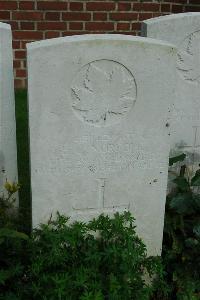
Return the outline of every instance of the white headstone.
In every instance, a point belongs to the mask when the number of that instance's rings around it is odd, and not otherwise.
[[[57,211],[64,213],[74,219],[87,220],[102,213],[111,214],[117,211],[122,212],[129,209],[135,216],[139,234],[145,241],[148,247],[149,254],[160,254],[162,238],[169,149],[167,120],[168,116],[168,98],[173,99],[174,82],[174,61],[177,51],[169,44],[148,39],[119,35],[87,35],[54,39],[28,44],[28,70],[30,141],[33,226],[45,221]]]
[[[161,17],[144,21],[142,28],[142,34],[147,37],[165,40],[176,45],[178,49],[176,61],[177,78],[176,91],[176,96],[172,108],[172,118],[170,124],[172,129],[171,132],[171,147],[172,153],[184,153],[188,154],[188,161],[191,165],[194,171],[199,168],[200,158],[200,13],[184,13]]]
[[[0,188],[2,189],[3,182],[4,184],[7,178],[8,181],[17,181],[17,161],[16,138],[15,110],[14,94],[13,75],[13,66],[12,43],[12,35],[10,25],[2,23],[0,23]]]

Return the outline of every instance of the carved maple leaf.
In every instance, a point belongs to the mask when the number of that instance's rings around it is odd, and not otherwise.
[[[189,81],[196,82],[200,83],[200,31],[199,31],[190,35],[185,41],[184,48],[178,54],[178,69],[182,74],[185,79]]]
[[[132,106],[135,100],[136,89],[134,79],[128,71],[119,64],[114,62],[106,62],[98,61],[89,64],[85,70],[80,82],[74,86],[72,88],[74,102],[72,107],[77,111],[79,111],[85,121],[93,123],[97,123],[104,124],[110,118],[122,115],[128,111]]]

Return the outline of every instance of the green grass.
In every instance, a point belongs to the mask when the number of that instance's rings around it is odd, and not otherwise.
[[[28,130],[28,125],[27,102],[27,92],[24,90],[20,90],[15,93],[16,117],[16,132],[17,138],[18,174],[19,177],[18,180],[21,186],[19,193],[19,201],[20,213],[22,220],[22,229],[29,233],[31,226],[31,204],[30,181],[29,158],[29,153]]]

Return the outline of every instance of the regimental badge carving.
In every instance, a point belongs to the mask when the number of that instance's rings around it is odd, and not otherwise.
[[[177,58],[178,70],[182,78],[189,82],[193,83],[200,84],[200,31],[195,31],[186,37],[179,47],[181,49],[178,51]]]
[[[133,75],[126,67],[119,63],[111,60],[102,59],[102,60],[93,61],[82,67],[73,81],[71,86],[72,98],[72,107],[74,112],[79,119],[91,125],[98,126],[108,126],[119,122],[132,108],[136,100],[137,89],[135,80]]]

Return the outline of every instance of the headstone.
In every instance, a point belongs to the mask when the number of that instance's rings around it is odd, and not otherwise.
[[[171,132],[171,148],[172,156],[176,154],[186,153],[187,157],[187,162],[193,171],[199,168],[200,158],[200,13],[181,13],[183,14],[178,14],[155,18],[144,21],[142,28],[142,35],[147,37],[159,39],[167,41],[176,45],[178,49],[176,61],[177,80],[176,89],[176,97],[173,101],[172,112],[172,117],[170,123],[172,129]]]
[[[14,94],[13,75],[13,66],[12,43],[12,35],[10,25],[2,23],[0,23],[0,187],[1,189],[6,180],[11,181],[18,181],[17,172],[17,160],[16,137],[15,110]]]
[[[51,215],[58,211],[67,215],[73,220],[77,219],[85,221],[97,216],[102,213],[111,214],[128,210],[132,212],[136,219],[138,234],[143,238],[147,245],[149,254],[160,254],[161,249],[166,191],[169,147],[168,142],[168,99],[174,99],[173,91],[175,83],[174,76],[174,60],[177,50],[167,43],[137,37],[118,35],[86,35],[61,38],[32,43],[28,44],[28,71],[30,139],[33,226],[37,226],[41,222],[47,221]]]

